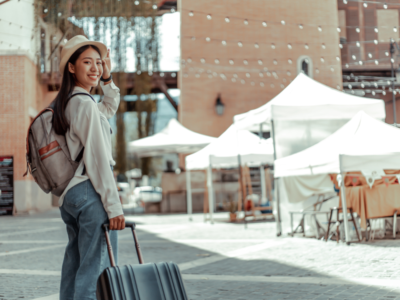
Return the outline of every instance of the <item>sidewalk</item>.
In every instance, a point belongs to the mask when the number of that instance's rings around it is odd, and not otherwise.
[[[400,270],[398,266],[400,241],[384,240],[366,244],[338,245],[334,242],[325,243],[317,240],[285,237],[275,238],[275,223],[259,223],[249,224],[246,230],[243,225],[223,223],[208,224],[203,222],[203,215],[195,215],[191,223],[185,215],[169,215],[167,216],[137,216],[128,218],[137,223],[139,241],[141,245],[145,262],[164,261],[173,261],[179,264],[190,299],[241,299],[245,300],[264,299],[400,299]],[[58,209],[47,213],[24,217],[0,217],[0,226],[3,230],[0,235],[0,300],[29,299],[51,300],[58,299],[58,293],[61,266],[66,239],[64,226],[59,216]],[[119,235],[120,247],[120,264],[138,263],[133,251],[132,236],[128,229]]]

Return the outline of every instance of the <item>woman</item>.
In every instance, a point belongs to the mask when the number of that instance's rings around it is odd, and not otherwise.
[[[108,120],[116,113],[120,99],[119,90],[112,81],[111,74],[110,52],[104,44],[90,41],[83,36],[76,36],[66,43],[61,54],[60,70],[63,75],[60,90],[52,105],[54,110],[53,127],[56,133],[65,135],[68,147],[72,158],[77,158],[84,146],[83,156],[74,176],[61,196],[59,201],[61,216],[66,225],[69,241],[66,248],[62,271],[60,294],[60,300],[96,300],[96,287],[97,279],[103,270],[109,266],[109,261],[104,233],[100,225],[109,221],[111,230],[120,230],[125,228],[125,221],[116,185],[113,177],[112,168],[115,163],[112,157],[111,144],[111,130]],[[97,103],[90,96],[90,90],[100,84],[104,94],[103,102]],[[110,236],[115,255],[117,254],[117,232],[113,231]]]

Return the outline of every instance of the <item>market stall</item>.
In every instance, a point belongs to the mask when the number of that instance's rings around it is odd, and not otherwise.
[[[271,139],[265,140],[246,130],[241,130],[237,131],[235,126],[231,125],[221,136],[200,151],[186,157],[187,192],[188,214],[192,214],[192,199],[190,181],[190,170],[207,170],[207,183],[209,202],[209,207],[213,209],[214,205],[212,179],[212,168],[237,168],[241,165],[254,166],[260,166],[273,163],[273,148]],[[212,221],[212,209],[210,209],[210,218]],[[265,186],[263,190],[265,191]]]
[[[171,119],[166,127],[160,132],[154,135],[148,137],[133,141],[128,144],[128,153],[134,154],[140,157],[158,156],[169,153],[193,153],[203,148],[216,139],[216,138],[204,135],[191,131],[183,126],[175,119]]]
[[[393,209],[400,209],[400,203],[396,200],[400,198],[400,187],[396,170],[400,170],[400,129],[375,119],[362,112],[360,112],[347,123],[333,134],[317,144],[305,150],[287,157],[275,160],[275,178],[279,178],[295,176],[312,176],[320,174],[340,174],[338,180],[341,191],[341,203],[344,211],[346,211],[350,200],[351,207],[363,218],[386,216],[393,214]],[[354,173],[360,171],[368,185],[357,185],[353,187],[345,187],[345,178],[359,178],[361,173]],[[344,221],[346,236],[346,242],[350,242],[349,237],[349,229],[346,214],[344,214]],[[387,184],[373,184],[381,179]]]
[[[258,108],[242,114],[234,116],[234,124],[240,129],[257,129],[270,131],[274,142],[275,159],[285,157],[311,147],[329,136],[342,126],[362,109],[371,117],[380,120],[385,120],[385,106],[383,100],[365,98],[351,95],[324,85],[301,73],[281,92],[281,93],[264,105]],[[284,199],[287,191],[282,191],[283,183],[277,180],[276,184],[277,202],[276,208],[277,224],[277,235],[280,235],[282,230],[280,222],[280,202],[288,203],[292,200]],[[325,178],[315,178],[304,184],[311,186],[315,180],[325,183],[317,188],[322,193],[332,188],[326,175],[321,175]],[[292,183],[295,184],[296,178],[291,178]]]

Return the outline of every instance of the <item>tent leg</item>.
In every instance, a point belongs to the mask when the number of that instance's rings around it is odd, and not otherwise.
[[[190,170],[186,170],[186,177],[187,199],[187,213],[189,217],[189,220],[192,221],[192,198],[191,185],[191,181]]]
[[[281,219],[280,214],[280,202],[279,183],[279,177],[275,179],[276,199],[275,203],[276,211],[276,235],[281,237],[282,231]],[[274,126],[274,122],[275,121],[271,120],[271,129],[273,142],[274,156],[274,162],[277,158],[276,149],[276,143]]]
[[[212,183],[213,181],[212,175],[212,171],[211,164],[208,166],[207,179],[208,191],[209,209],[210,221],[212,225],[214,223],[213,219],[214,203],[214,195]]]
[[[345,234],[345,240],[347,245],[351,244],[350,243],[349,225],[348,220],[347,210],[346,195],[344,179],[345,179],[345,174],[343,173],[342,172],[341,189],[342,207],[343,211],[343,215]]]
[[[261,203],[264,204],[267,202],[267,198],[266,183],[264,167],[262,166],[260,166],[260,173],[261,189],[262,195],[261,199]]]

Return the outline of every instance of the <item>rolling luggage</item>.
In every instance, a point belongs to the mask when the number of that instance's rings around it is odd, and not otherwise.
[[[188,300],[180,271],[177,265],[171,262],[151,263],[144,264],[137,238],[135,231],[135,223],[131,222],[126,222],[126,227],[131,227],[137,255],[140,264],[134,265],[116,266],[108,233],[108,224],[104,224],[103,228],[105,232],[111,266],[103,271],[98,280],[97,285],[97,300]]]

